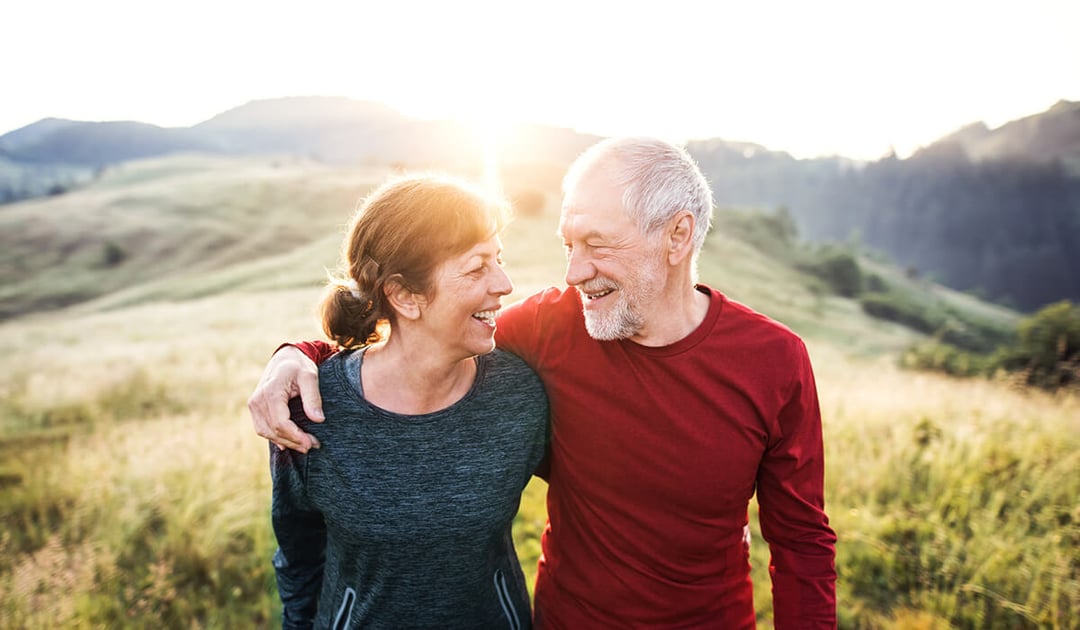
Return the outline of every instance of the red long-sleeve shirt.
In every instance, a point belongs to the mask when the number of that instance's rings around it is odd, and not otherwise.
[[[835,537],[823,508],[824,463],[820,413],[811,365],[803,342],[787,328],[703,286],[711,301],[705,321],[689,336],[666,347],[646,347],[627,340],[598,342],[587,336],[577,291],[550,289],[506,309],[499,317],[496,344],[519,355],[542,376],[551,405],[552,431],[547,523],[535,592],[537,628],[630,627],[753,628],[755,624],[746,537],[748,500],[757,492],[762,533],[770,548],[775,626],[781,628],[835,627]],[[333,352],[326,344],[299,344],[313,359]]]

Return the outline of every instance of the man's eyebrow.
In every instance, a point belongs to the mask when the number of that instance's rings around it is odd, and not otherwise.
[[[598,241],[605,242],[609,240],[607,235],[595,229],[593,229],[581,236],[579,240],[586,241]],[[554,234],[565,241],[567,240],[560,227]]]

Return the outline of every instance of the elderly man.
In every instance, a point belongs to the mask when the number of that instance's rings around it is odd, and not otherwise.
[[[804,343],[786,327],[696,282],[696,266],[712,214],[711,190],[697,166],[683,149],[652,138],[621,138],[604,140],[583,153],[568,171],[559,230],[567,254],[566,290],[550,288],[504,310],[498,318],[497,345],[522,357],[542,378],[552,406],[548,514],[535,588],[535,625],[540,628],[646,627],[675,628],[755,628],[749,560],[748,505],[756,490],[762,534],[769,545],[776,628],[835,627],[835,537],[823,507],[824,463],[820,413],[811,364]],[[300,393],[311,416],[320,416],[314,363],[335,350],[317,341],[277,352],[249,403],[257,433],[283,446],[306,450],[312,442],[288,420],[287,399]]]

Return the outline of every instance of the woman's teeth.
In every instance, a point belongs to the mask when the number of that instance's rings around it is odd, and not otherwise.
[[[489,311],[484,311],[475,313],[471,316],[489,325],[495,325],[495,318],[498,311],[494,310]]]

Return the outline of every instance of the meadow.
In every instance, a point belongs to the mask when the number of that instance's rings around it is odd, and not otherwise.
[[[0,225],[14,243],[33,226],[35,245],[16,251],[3,244],[4,304],[34,305],[78,303],[59,309],[8,317],[0,328],[0,628],[108,627],[232,628],[277,626],[278,605],[270,560],[275,544],[270,526],[267,445],[253,433],[245,404],[269,354],[281,340],[321,337],[313,312],[326,267],[334,266],[342,227],[358,198],[385,173],[336,170],[316,165],[206,160],[188,157],[139,163],[62,197],[0,207]],[[852,300],[831,295],[812,280],[741,241],[714,232],[701,256],[701,279],[789,325],[808,340],[822,402],[827,462],[827,509],[838,536],[839,610],[841,628],[1080,628],[1080,399],[1075,391],[1052,393],[1019,387],[1007,380],[963,380],[898,368],[897,355],[922,336],[908,329],[867,317]],[[540,215],[518,218],[504,238],[517,298],[561,280],[563,258],[553,232],[558,196],[547,187],[547,206]],[[518,551],[531,582],[545,516],[543,481],[531,483],[514,526]],[[757,529],[755,504],[751,504],[755,593],[761,628],[771,627],[767,545]],[[1009,321],[1015,314],[936,287],[925,288],[939,299]],[[108,242],[123,249],[124,261],[108,265]]]

